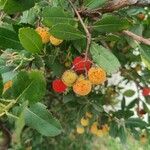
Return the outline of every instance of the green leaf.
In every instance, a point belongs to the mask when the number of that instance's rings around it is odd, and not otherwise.
[[[16,141],[18,143],[22,142],[19,140],[21,140],[20,137],[21,139],[21,134],[23,129],[25,125],[24,112],[25,107],[24,109],[23,107],[23,110],[19,116],[15,123],[15,129],[16,127],[15,131]]]
[[[141,45],[140,48],[141,54],[141,58],[142,60],[149,70],[150,70],[150,58],[149,60],[150,56],[150,46],[145,45]]]
[[[89,9],[93,9],[99,7],[104,4],[107,0],[84,0],[84,6],[88,8]]]
[[[85,34],[84,36],[83,33],[77,29],[75,27],[68,24],[59,24],[52,26],[50,29],[50,33],[57,38],[64,40],[73,40],[85,38]]]
[[[127,90],[122,94],[127,97],[132,97],[135,93],[135,91],[130,89],[128,90]]]
[[[22,100],[27,100],[31,103],[34,103],[39,101],[44,97],[46,90],[46,84],[45,77],[44,77],[42,72],[40,71],[34,70],[30,72],[29,73],[24,71],[19,72],[18,74],[13,80],[12,92],[14,97],[16,98],[20,97],[18,98]]]
[[[65,104],[72,101],[76,101],[74,100],[76,99],[74,94],[70,93],[71,94],[64,95],[63,98],[63,103]]]
[[[101,67],[109,74],[111,74],[118,71],[120,66],[120,62],[118,60],[116,56],[107,49],[102,46],[95,43],[92,43],[91,46],[90,51],[93,59],[95,63]]]
[[[127,135],[125,131],[125,129],[122,125],[118,130],[118,135],[120,139],[123,144],[126,143],[127,139]]]
[[[114,121],[113,120],[110,124],[110,128],[109,132],[110,136],[116,138],[118,133],[118,124]]]
[[[26,11],[24,11],[20,19],[20,23],[22,23],[34,25],[36,22],[36,20],[38,16],[38,11],[39,11],[37,7],[34,7]]]
[[[54,25],[59,24],[57,23],[62,23],[74,25],[76,23],[74,18],[73,17],[70,13],[71,12],[65,12],[62,8],[58,7],[48,7],[44,8],[42,16],[43,18],[43,23],[45,26],[52,27]]]
[[[129,28],[130,24],[127,19],[118,17],[117,16],[109,15],[105,15],[102,19],[98,21],[93,25],[93,29],[99,32],[116,32]]]
[[[130,127],[134,127],[145,128],[147,127],[147,123],[139,118],[130,118],[126,121],[126,125]]]
[[[18,38],[18,35],[14,32],[7,29],[3,28],[0,27],[0,48],[3,49],[11,48],[14,49],[23,49]]]
[[[126,101],[124,97],[123,98],[121,102],[121,106],[122,110],[124,110],[126,105]]]
[[[34,0],[1,0],[0,4],[0,8],[4,10],[6,13],[11,14],[18,12],[21,12],[26,10],[29,9],[34,6],[35,2]]]
[[[134,107],[138,100],[136,99],[134,100],[128,104],[129,105],[125,107],[128,109],[128,110]]]
[[[52,137],[57,135],[61,133],[62,129],[60,123],[53,117],[51,113],[49,113],[45,106],[43,104],[39,103],[33,105],[29,108],[26,108],[25,111],[25,122],[26,124],[34,129],[35,129],[40,133],[45,136],[50,136]]]
[[[33,53],[40,53],[42,49],[42,40],[40,36],[34,29],[30,28],[21,28],[19,31],[19,38],[22,45],[25,49]]]

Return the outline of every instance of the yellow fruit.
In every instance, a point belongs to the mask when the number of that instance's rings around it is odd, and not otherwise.
[[[103,135],[103,131],[100,129],[98,129],[96,133],[96,134],[98,137],[102,137]]]
[[[83,134],[85,130],[84,127],[77,127],[76,130],[78,134]]]
[[[77,80],[73,86],[73,91],[77,94],[81,96],[83,96],[87,95],[91,92],[92,86],[90,81],[88,80],[82,79],[84,80]]]
[[[55,38],[55,37],[51,35],[49,39],[52,45],[56,46],[60,45],[63,41],[63,40]]]
[[[146,144],[148,140],[146,135],[143,134],[142,136],[141,134],[140,141],[142,144]]]
[[[88,72],[88,77],[91,82],[91,83],[96,85],[104,83],[106,80],[106,73],[102,68],[98,67],[94,67],[90,68],[90,70]]]
[[[13,84],[12,80],[10,80],[4,84],[4,87],[3,92],[4,92],[10,88],[12,87],[12,82]]]
[[[79,81],[84,80],[85,79],[84,75],[79,75],[78,79],[76,80]]]
[[[89,119],[87,118],[83,118],[85,117],[81,118],[81,122],[80,120],[82,126],[88,126],[89,124]]]
[[[44,43],[45,44],[49,42],[49,39],[50,35],[47,28],[39,27],[36,28],[37,33],[41,36],[43,44]]]
[[[70,70],[68,70],[64,72],[62,76],[62,80],[67,86],[71,87],[73,84],[74,82],[75,84],[75,80],[76,81],[78,76],[77,75],[74,71]]]
[[[106,124],[102,126],[102,131],[104,135],[107,135],[109,131],[109,128],[107,124]]]
[[[91,133],[95,135],[97,135],[98,128],[97,127],[98,123],[96,122],[94,122],[91,127],[90,130]]]
[[[93,113],[87,112],[86,113],[86,117],[91,118],[92,118],[93,115],[91,114]]]

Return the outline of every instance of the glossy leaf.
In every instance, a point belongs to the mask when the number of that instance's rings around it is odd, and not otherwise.
[[[122,94],[127,97],[132,97],[135,93],[135,91],[130,89],[128,90],[127,90]]]
[[[71,12],[65,12],[62,8],[58,7],[48,7],[44,8],[42,16],[43,18],[43,24],[49,27],[53,27],[52,26],[57,24],[60,23],[70,24],[74,25],[75,24],[75,20],[71,14],[69,13]]]
[[[21,28],[19,31],[19,38],[22,45],[25,49],[33,53],[40,53],[42,49],[42,40],[40,36],[34,29],[30,28]]]
[[[145,45],[141,45],[140,48],[141,54],[141,58],[143,62],[147,67],[150,71],[150,46]]]
[[[92,43],[90,51],[93,59],[95,63],[101,67],[109,74],[110,74],[114,73],[118,71],[120,67],[120,63],[115,55],[112,53],[107,49],[102,46],[95,43]]]
[[[93,25],[93,29],[99,32],[116,32],[126,29],[130,26],[130,24],[127,19],[118,17],[117,16],[109,15],[105,15],[103,18],[98,21]]]
[[[104,4],[107,0],[84,0],[84,4],[86,8],[87,7],[89,9],[93,9],[99,7]]]

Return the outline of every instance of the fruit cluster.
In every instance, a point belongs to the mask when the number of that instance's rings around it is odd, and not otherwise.
[[[89,124],[89,122],[90,120],[88,119],[91,119],[93,115],[89,112],[86,112],[85,116],[81,118],[80,123],[81,124],[77,126],[76,130],[78,134],[83,134],[85,131],[85,126],[86,128]]]
[[[107,124],[101,125],[98,124],[98,122],[94,122],[91,127],[90,132],[94,135],[98,136],[98,137],[107,135],[109,131],[109,128]]]
[[[74,59],[72,68],[71,69],[64,72],[61,78],[62,79],[57,79],[53,81],[52,86],[53,90],[58,93],[62,93],[65,92],[68,87],[72,87],[75,94],[76,93],[78,95],[83,96],[87,95],[91,92],[92,88],[92,86],[97,85],[103,84],[106,80],[107,79],[106,74],[106,73],[102,68],[98,67],[92,66],[92,63],[90,59],[82,56],[79,56]]]
[[[91,134],[96,135],[96,136],[101,137],[107,135],[109,131],[109,128],[107,124],[101,125],[99,125],[98,121],[96,121],[93,123],[92,124],[89,130]],[[77,126],[76,130],[78,134],[83,134],[85,131],[85,127],[86,127],[88,126],[90,121],[91,120],[88,120],[92,118],[92,114],[88,112],[86,112],[85,116],[81,118],[80,123],[81,124]]]
[[[37,33],[41,36],[42,42],[45,44],[49,42],[53,45],[56,46],[60,45],[63,41],[64,40],[58,39],[53,36],[48,32],[48,28],[42,27],[37,27],[36,29]]]

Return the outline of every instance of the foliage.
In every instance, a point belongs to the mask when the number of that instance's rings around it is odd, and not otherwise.
[[[133,138],[141,142],[145,148],[149,148],[150,134],[150,68],[150,26],[150,8],[141,6],[136,6],[126,7],[122,9],[115,8],[115,12],[111,7],[106,7],[110,3],[106,0],[73,0],[23,0],[0,0],[0,48],[1,50],[0,59],[0,128],[2,133],[1,138],[0,148],[17,150],[24,149],[48,150],[50,147],[55,150],[68,149],[72,150],[85,149],[97,149],[102,148],[99,144],[99,139],[103,141],[106,137],[110,142],[105,145],[113,145],[113,142],[119,139],[119,147],[128,148],[128,137]]]

